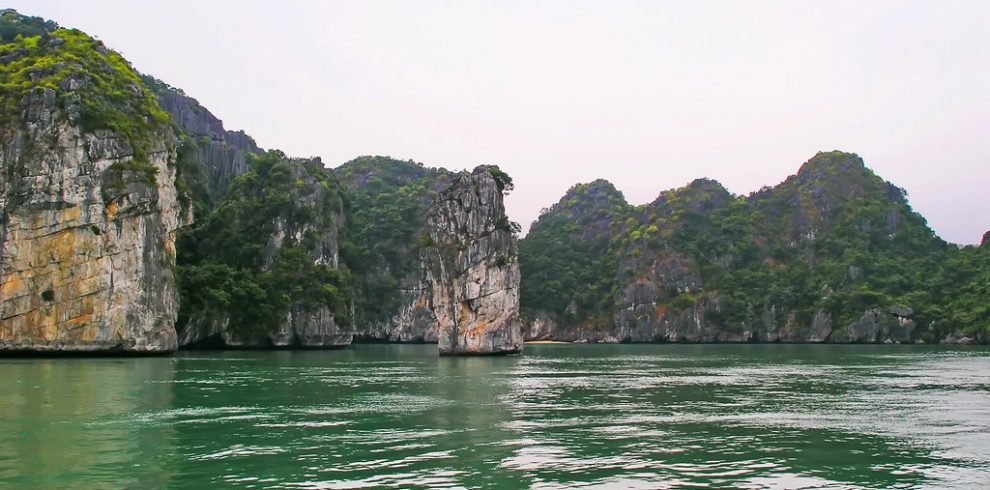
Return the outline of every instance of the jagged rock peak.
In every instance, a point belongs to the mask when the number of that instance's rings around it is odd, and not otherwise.
[[[222,121],[206,108],[196,99],[188,95],[181,89],[172,86],[161,80],[149,75],[141,75],[142,81],[157,98],[162,108],[169,112],[177,125],[190,136],[198,138],[204,137],[216,142],[225,143],[231,147],[246,152],[258,154],[263,153],[252,138],[242,131],[230,131],[225,129]]]
[[[242,131],[227,131],[222,122],[196,100],[188,96],[185,92],[151,76],[142,75],[142,81],[156,97],[159,103],[171,116],[180,139],[179,162],[180,187],[186,201],[191,201],[198,214],[213,208],[226,194],[232,181],[250,170],[247,164],[247,155],[261,155],[263,151],[250,136]]]
[[[558,202],[549,208],[542,209],[541,216],[562,214],[579,223],[585,224],[592,219],[596,220],[605,215],[611,215],[615,210],[624,209],[629,206],[622,192],[617,189],[612,183],[604,179],[597,179],[593,181],[572,186]]]
[[[990,247],[990,231],[988,231],[983,235],[981,243],[981,247]]]
[[[360,156],[345,163],[333,169],[334,173],[342,183],[353,191],[375,194],[392,191],[398,188],[426,178],[439,177],[432,180],[443,180],[450,173],[443,169],[427,167],[422,163],[411,160],[400,160],[385,156]]]
[[[581,198],[586,197],[597,198],[603,196],[609,199],[621,199],[624,203],[625,199],[623,193],[616,188],[611,182],[605,179],[597,179],[590,182],[576,184],[567,191],[561,200],[563,202],[573,198]]]
[[[716,180],[707,178],[700,178],[692,181],[687,187],[691,189],[700,190],[716,193],[727,193],[729,192],[721,183]]]
[[[713,196],[730,196],[731,194],[721,183],[715,180],[707,178],[700,178],[694,180],[687,185],[683,187],[662,192],[660,197],[672,195],[682,195],[684,196],[693,195],[705,198]]]
[[[777,197],[791,200],[793,206],[806,207],[812,203],[816,209],[828,211],[842,203],[865,197],[873,196],[882,197],[892,202],[907,203],[907,191],[881,178],[865,165],[862,159],[857,154],[838,151],[820,152],[802,165],[797,173],[789,177],[779,185],[772,187],[765,187],[749,196],[752,201],[774,201]]]

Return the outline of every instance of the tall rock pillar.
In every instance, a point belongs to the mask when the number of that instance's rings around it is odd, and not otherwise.
[[[489,167],[481,166],[470,173],[464,172],[455,176],[452,185],[442,193],[430,212],[427,227],[431,245],[424,248],[422,257],[438,330],[438,347],[440,355],[485,355],[517,353],[521,351],[523,340],[519,318],[519,288],[520,278],[517,247],[511,224],[506,216],[503,201],[503,183],[498,180]]]

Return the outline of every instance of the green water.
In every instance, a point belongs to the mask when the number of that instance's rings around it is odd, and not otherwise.
[[[375,487],[604,488],[990,488],[990,349],[902,346],[670,345],[530,345],[523,356],[499,358],[437,358],[434,346],[369,345],[328,352],[188,352],[166,358],[0,359],[0,488],[204,488],[222,486],[253,488],[371,488]]]

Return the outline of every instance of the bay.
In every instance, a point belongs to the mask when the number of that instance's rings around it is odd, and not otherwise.
[[[383,487],[514,488],[985,488],[990,486],[990,350],[986,347],[784,345],[530,345],[517,357],[439,358],[433,345],[358,345],[338,351],[192,351],[161,358],[0,358],[0,488],[370,488]]]

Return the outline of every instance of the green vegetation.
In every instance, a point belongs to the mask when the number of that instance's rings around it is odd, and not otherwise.
[[[495,180],[499,190],[505,193],[511,192],[514,188],[513,178],[496,166],[485,167]]]
[[[758,323],[765,309],[773,307],[781,324],[792,313],[800,325],[809,325],[816,311],[828,311],[836,326],[849,325],[870,309],[909,306],[924,338],[932,341],[952,331],[990,334],[990,309],[985,305],[990,289],[990,263],[986,247],[957,250],[936,237],[923,218],[908,206],[905,192],[874,175],[856,155],[832,152],[819,154],[783,183],[746,197],[733,196],[714,181],[700,179],[681,189],[664,192],[652,204],[624,208],[610,184],[598,182],[574,187],[559,203],[542,215],[520,245],[523,276],[522,305],[525,315],[547,312],[563,321],[610,327],[617,308],[630,306],[631,299],[622,297],[625,288],[644,281],[662,286],[655,296],[658,311],[686,310],[703,301],[718,299],[720,307],[706,319],[728,332]]]
[[[939,319],[941,320],[940,330],[944,332],[961,332],[968,335],[990,335],[990,247],[985,244],[981,247],[968,247],[950,251],[947,263],[939,272],[937,280],[939,288],[932,291],[943,306]]]
[[[180,235],[178,273],[182,305],[179,325],[185,325],[189,318],[219,313],[231,319],[231,327],[244,336],[270,331],[283,322],[290,308],[315,309],[324,305],[336,314],[339,323],[348,324],[347,307],[354,298],[353,280],[347,268],[314,263],[313,251],[319,250],[321,236],[328,228],[337,226],[346,208],[338,184],[318,161],[288,161],[281,152],[272,151],[260,157],[250,156],[251,171],[235,180],[226,199],[193,228]],[[272,247],[270,242],[281,231],[284,235],[281,248]],[[295,239],[296,231],[301,232],[301,239]]]
[[[126,174],[131,174],[144,184],[151,186],[155,185],[158,172],[158,168],[144,160],[133,159],[128,161],[114,162],[109,168],[110,180],[105,184],[115,190],[120,190],[124,188],[128,179]]]
[[[907,203],[905,192],[872,173],[855,154],[819,153],[785,182],[745,197],[732,195],[716,182],[704,179],[661,194],[653,203],[632,207],[609,182],[599,181],[574,186],[557,204],[542,214],[520,246],[522,308],[525,314],[549,313],[563,322],[594,327],[612,326],[617,310],[648,301],[658,312],[686,311],[708,301],[720,306],[705,319],[725,330],[741,330],[774,313],[779,325],[791,316],[804,326],[822,310],[840,327],[856,321],[866,310],[908,306],[926,341],[954,332],[990,336],[990,246],[955,248],[941,241]],[[261,332],[281,322],[289,308],[326,306],[355,322],[384,320],[396,310],[400,289],[413,286],[422,249],[438,246],[425,230],[426,215],[438,192],[451,183],[451,173],[385,157],[361,157],[330,173],[317,162],[290,161],[277,151],[249,160],[252,170],[234,181],[227,196],[213,196],[200,158],[205,144],[174,126],[179,138],[175,183],[183,206],[192,209],[198,223],[180,236],[177,272],[182,290],[183,316],[224,312],[238,328]],[[154,185],[159,169],[149,163],[148,151],[167,135],[172,121],[153,95],[179,90],[151,77],[140,76],[123,57],[81,31],[0,9],[0,125],[21,126],[27,107],[53,108],[86,132],[110,130],[130,144],[134,158],[110,165],[106,189],[121,190],[131,181]],[[323,231],[339,231],[341,266],[313,263]],[[513,178],[495,166],[484,167],[503,194],[513,190]],[[496,227],[517,234],[519,226],[505,218]],[[286,232],[282,247],[271,247],[272,237]],[[638,284],[655,287],[646,293],[634,292]],[[288,234],[283,225],[306,231]],[[498,256],[495,263],[506,264],[510,258]]]
[[[7,60],[0,64],[0,124],[17,124],[20,120],[27,96],[35,96],[39,102],[53,96],[59,107],[85,131],[112,130],[131,144],[136,165],[144,164],[155,134],[169,125],[169,115],[160,108],[155,98],[142,83],[140,77],[123,57],[79,30],[58,28],[56,24],[33,17],[24,17],[11,10],[5,10],[0,13],[0,58]],[[153,183],[154,173],[143,172]]]
[[[176,129],[180,137],[177,152],[175,186],[182,206],[184,210],[192,208],[194,220],[198,221],[201,218],[206,216],[210,210],[216,206],[208,187],[207,178],[202,163],[196,159],[199,142],[180,129]]]
[[[23,16],[11,9],[0,10],[0,40],[4,43],[8,43],[12,42],[19,37],[24,38],[38,37],[42,35],[59,29],[58,24],[38,17],[28,16]]]
[[[559,315],[563,321],[605,325],[614,307],[613,298],[618,288],[615,274],[618,264],[613,241],[617,223],[632,210],[623,197],[609,182],[599,180],[588,184],[580,184],[571,188],[559,204],[543,213],[527,235],[519,244],[520,266],[523,279],[520,292],[522,305],[530,316],[538,312],[547,312]]]
[[[335,174],[347,189],[352,211],[348,218],[348,238],[342,245],[342,256],[357,278],[361,292],[357,310],[361,320],[385,320],[399,305],[400,297],[396,293],[411,274],[418,269],[419,249],[435,245],[425,231],[425,222],[430,205],[436,198],[438,190],[445,187],[450,178],[447,171],[425,167],[420,163],[396,160],[388,157],[359,157],[335,170]]]

